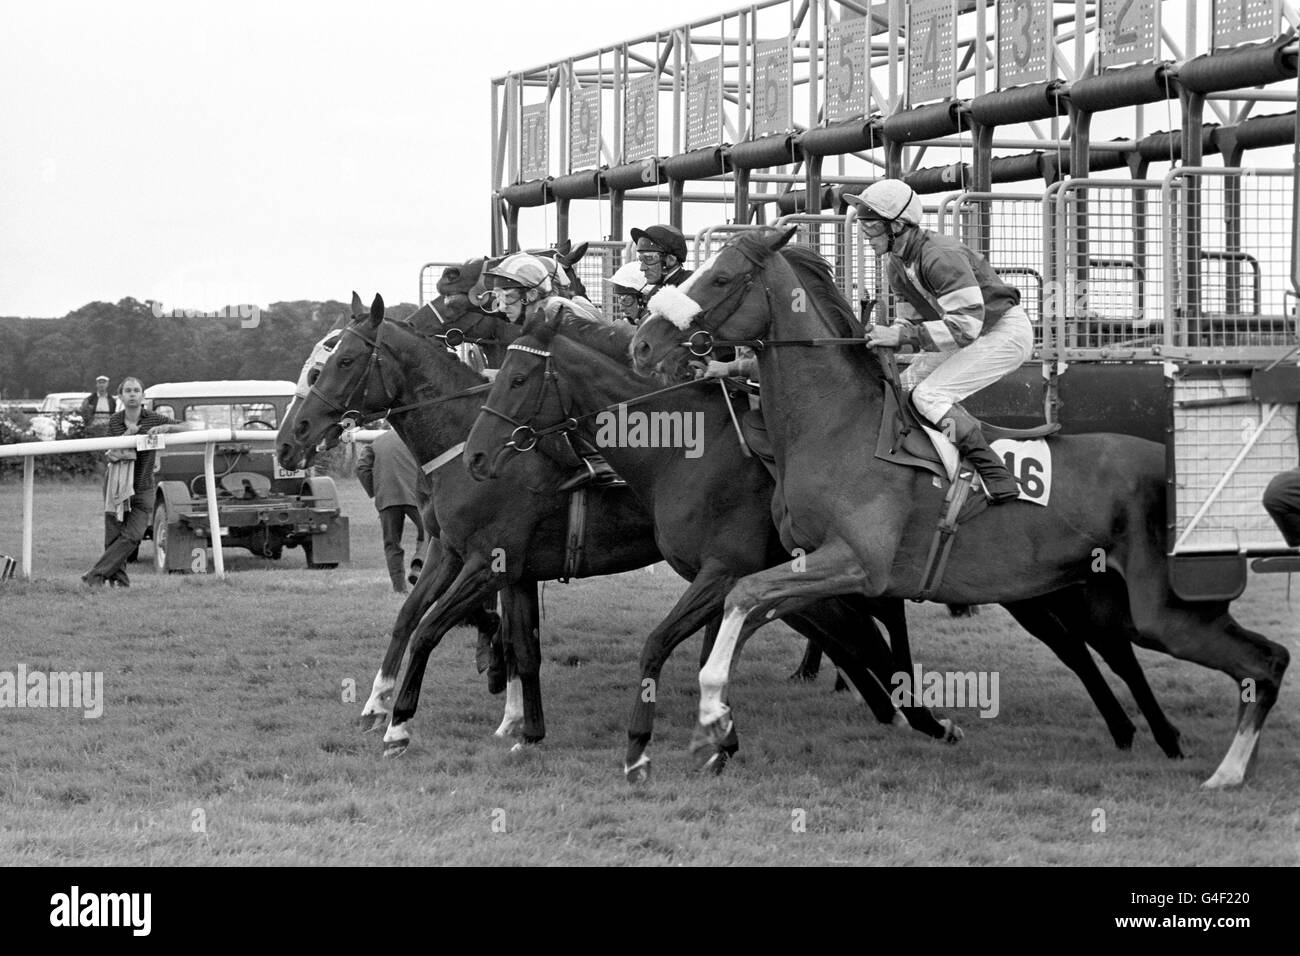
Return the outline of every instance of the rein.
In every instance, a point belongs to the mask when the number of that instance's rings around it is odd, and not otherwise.
[[[388,405],[382,412],[360,413],[358,406],[364,405],[372,375],[378,370],[385,403],[389,402],[388,391],[383,379],[381,354],[378,334],[372,338],[365,335],[352,326],[347,326],[343,332],[355,335],[368,345],[370,353],[365,373],[342,403],[334,401],[314,384],[309,388],[309,394],[313,394],[332,410],[340,413],[340,425],[345,419],[355,423],[354,427],[399,413],[419,408],[438,405],[489,390],[492,382],[483,382],[452,394],[396,406]],[[359,388],[361,392],[360,401],[356,401]]]
[[[566,413],[564,418],[555,424],[538,429],[527,422],[521,422],[486,404],[480,407],[482,411],[498,417],[515,428],[505,446],[520,452],[532,451],[540,439],[557,434],[576,430],[582,421],[619,408],[638,404],[658,396],[708,380],[696,379],[672,385],[622,401],[611,403],[580,416],[573,416]],[[552,365],[552,352],[517,344],[512,344],[507,348],[546,358],[545,381],[554,380],[559,392],[559,377]],[[545,383],[539,395],[535,416],[540,409],[545,397]],[[561,399],[561,409],[565,410],[565,404]]]

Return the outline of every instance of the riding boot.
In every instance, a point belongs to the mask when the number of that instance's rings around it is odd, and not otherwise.
[[[951,434],[954,442],[963,457],[973,465],[983,481],[990,503],[997,504],[1013,500],[1019,497],[1019,485],[998,456],[988,445],[979,422],[957,403],[939,418],[941,427],[951,420],[952,424]]]

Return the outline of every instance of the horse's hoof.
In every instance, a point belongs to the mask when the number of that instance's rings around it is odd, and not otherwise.
[[[848,692],[850,688],[843,675],[837,672],[836,679],[833,689],[833,692],[838,693]]]
[[[368,713],[363,713],[358,719],[358,726],[362,734],[369,734],[383,729],[388,725],[391,715],[384,712],[372,712]]]
[[[504,738],[520,735],[523,726],[523,722],[522,718],[505,718],[494,733],[494,736],[498,738]]]
[[[1202,784],[1202,789],[1226,789],[1240,786],[1243,782],[1243,777],[1235,774],[1225,773],[1221,770],[1217,770],[1214,775]]]
[[[407,750],[409,746],[409,739],[386,743],[383,753],[385,760],[402,756]]]
[[[643,753],[631,766],[624,764],[624,775],[628,784],[634,786],[642,785],[649,781],[651,774],[651,761],[647,754]]]
[[[964,732],[950,719],[944,718],[939,721],[945,732],[941,740],[946,743],[955,744],[964,738]]]
[[[738,749],[738,738],[735,731],[735,725],[729,714],[725,714],[708,725],[698,724],[693,734],[689,749],[694,761],[696,772],[710,771],[716,775],[722,772],[730,758]]]

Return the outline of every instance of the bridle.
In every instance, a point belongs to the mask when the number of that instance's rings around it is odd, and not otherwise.
[[[526,421],[520,421],[486,404],[481,406],[482,411],[501,419],[514,427],[510,437],[503,445],[503,450],[511,449],[520,454],[534,450],[540,440],[554,435],[575,431],[583,421],[617,409],[630,406],[678,389],[698,384],[708,380],[689,380],[621,401],[609,404],[579,416],[574,416],[571,411],[572,401],[566,401],[559,374],[554,368],[552,355],[550,351],[512,342],[508,349],[522,352],[545,358],[544,375],[533,410]],[[545,405],[548,382],[553,382],[562,417],[559,422],[538,428],[533,423]]]
[[[344,327],[344,334],[353,334],[366,343],[369,354],[365,371],[355,384],[343,402],[336,401],[320,389],[317,382],[309,386],[308,395],[314,395],[331,410],[340,413],[339,425],[343,428],[354,427],[412,409],[437,405],[488,390],[492,383],[482,383],[451,394],[398,406],[392,405],[393,399],[383,373],[382,343],[380,339],[385,324],[381,322],[374,337],[367,336],[353,325]],[[383,410],[367,413],[360,410],[368,405],[371,379],[377,375]]]
[[[716,330],[732,316],[766,265],[738,244],[734,249],[752,264],[743,282],[716,304],[692,318],[692,324],[698,327],[679,346],[686,348],[695,358],[706,358],[718,347],[747,347],[759,352],[770,347],[793,346],[860,346],[868,344],[865,339],[857,337],[824,337],[772,340],[755,338],[751,339],[722,340],[715,338]],[[769,313],[773,313],[771,288],[763,280],[762,285]],[[703,319],[717,317],[723,306],[735,299],[737,303],[709,326]]]

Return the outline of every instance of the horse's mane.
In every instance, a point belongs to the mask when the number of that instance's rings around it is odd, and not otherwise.
[[[636,329],[624,323],[616,323],[600,320],[595,320],[566,309],[557,331],[601,353],[625,366],[630,365],[630,345]]]
[[[384,323],[401,329],[428,343],[428,350],[443,367],[438,368],[438,373],[445,378],[450,377],[452,388],[466,388],[486,381],[485,377],[461,361],[444,347],[440,341],[436,340],[407,320],[385,319]]]
[[[863,328],[834,282],[831,266],[824,257],[808,246],[800,244],[788,244],[781,251],[784,257],[794,270],[801,285],[817,307],[818,313],[828,319],[837,335],[861,337],[864,333]]]
[[[780,252],[791,267],[817,315],[823,318],[838,337],[859,338],[864,337],[864,328],[835,284],[830,264],[816,251],[805,245],[787,244]],[[874,351],[862,347],[849,347],[849,361],[862,363],[869,375],[880,377],[883,373]]]

